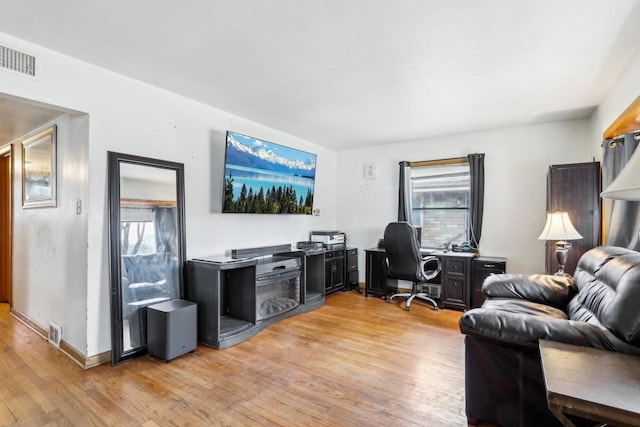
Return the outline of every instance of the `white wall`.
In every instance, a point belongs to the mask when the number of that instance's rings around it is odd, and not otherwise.
[[[83,350],[86,342],[87,272],[87,235],[88,215],[76,213],[77,200],[87,201],[87,139],[89,125],[87,115],[66,114],[30,134],[36,133],[55,123],[57,128],[57,207],[22,209],[21,138],[14,143],[13,230],[13,273],[12,306],[46,329],[50,320],[62,326],[64,339],[76,349]]]
[[[593,113],[590,120],[593,155],[598,159],[602,160],[602,152],[600,144],[604,132],[617,118],[640,94],[640,60],[640,49],[627,65],[623,72],[605,98]]]
[[[167,183],[156,181],[149,179],[121,178],[120,191],[120,198],[131,199],[162,201],[174,201],[175,203],[177,190],[175,183]],[[173,174],[173,178],[175,181],[175,172],[171,171]],[[128,164],[121,165],[121,172],[122,170],[122,166],[126,166]],[[133,165],[137,166],[141,165]]]
[[[107,150],[185,163],[186,203],[187,257],[225,253],[228,249],[294,242],[307,239],[309,230],[336,228],[336,202],[334,194],[336,173],[336,154],[331,150],[154,87],[36,46],[0,33],[0,40],[3,45],[30,53],[40,58],[40,76],[36,80],[4,72],[0,79],[0,92],[87,113],[90,117],[87,157],[88,181],[85,188],[88,194],[85,205],[88,227],[83,244],[87,245],[85,282],[86,304],[77,303],[84,295],[65,295],[65,302],[86,308],[86,313],[74,315],[76,323],[86,324],[86,332],[75,330],[63,330],[63,338],[88,357],[111,349],[108,243]],[[317,154],[317,170],[314,207],[321,210],[321,216],[291,215],[274,216],[262,215],[219,214],[223,176],[222,167],[226,130],[232,130]],[[27,316],[45,325],[48,314],[41,305],[29,305],[23,310]],[[43,286],[33,289],[32,283],[17,292],[34,293],[44,301],[55,296],[50,288]],[[71,232],[73,225],[65,220],[55,224],[60,235]],[[54,224],[45,223],[37,226],[50,234]],[[65,264],[64,269],[75,270],[77,266]],[[55,210],[66,209],[65,205]]]
[[[337,195],[339,228],[347,233],[350,245],[362,249],[376,246],[387,223],[397,219],[399,160],[415,161],[461,157],[473,152],[485,152],[485,199],[482,236],[479,247],[482,255],[507,257],[508,272],[536,273],[544,271],[544,242],[537,240],[546,220],[546,178],[549,165],[592,161],[592,149],[589,138],[588,120],[569,121],[447,136],[420,141],[358,149],[338,153]],[[367,163],[375,163],[377,167],[377,180],[364,179],[363,165]],[[359,259],[360,281],[364,280],[364,252]]]

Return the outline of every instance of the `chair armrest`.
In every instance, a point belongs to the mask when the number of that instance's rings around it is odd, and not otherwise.
[[[573,279],[569,276],[542,275],[540,274],[529,275],[517,274],[495,274],[486,278],[482,286],[482,291],[490,298],[509,298],[522,299],[542,304],[546,304],[557,308],[564,309],[570,300],[577,292]]]
[[[564,343],[632,354],[640,354],[640,348],[631,345],[618,338],[604,327],[594,324],[544,316],[526,315],[504,311],[481,308],[477,308],[464,313],[459,322],[460,331],[464,334],[487,338],[495,341],[528,346],[537,346],[538,340],[545,339]]]
[[[425,281],[435,278],[441,270],[442,267],[440,259],[434,256],[427,256],[422,259],[420,266],[420,270]],[[434,267],[433,269],[427,270],[427,264]]]

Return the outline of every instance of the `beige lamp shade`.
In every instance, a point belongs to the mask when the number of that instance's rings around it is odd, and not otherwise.
[[[552,213],[547,213],[547,217],[545,226],[542,232],[538,238],[540,240],[556,240],[560,241],[581,239],[583,238],[577,231],[572,224],[570,220],[567,212],[554,212]]]
[[[640,201],[640,149],[636,149],[627,163],[618,175],[608,187],[600,194],[602,198],[635,201]]]

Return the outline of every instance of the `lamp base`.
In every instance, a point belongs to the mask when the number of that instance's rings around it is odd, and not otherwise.
[[[568,253],[571,248],[571,243],[564,241],[557,241],[556,244],[556,251],[555,251],[557,259],[559,266],[559,270],[553,275],[564,276],[568,276],[564,269],[567,261]]]

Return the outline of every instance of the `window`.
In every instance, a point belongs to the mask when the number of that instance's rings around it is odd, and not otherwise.
[[[150,208],[139,208],[123,207],[121,210],[121,231],[122,255],[139,255],[152,254],[156,252],[156,242],[154,218],[154,211]]]
[[[459,245],[469,241],[470,203],[470,169],[466,157],[445,162],[441,161],[413,163],[410,169],[412,223],[417,227],[421,227],[421,246],[428,248],[444,248],[451,244]]]

